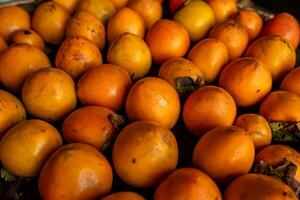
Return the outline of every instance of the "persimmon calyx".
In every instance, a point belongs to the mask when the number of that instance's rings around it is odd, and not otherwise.
[[[124,125],[125,125],[126,121],[125,117],[121,115],[115,114],[110,114],[108,117],[108,118],[114,126],[114,127],[117,133],[118,132],[119,132]]]
[[[275,143],[287,143],[291,144],[296,145],[300,143],[300,122],[269,122],[272,132],[272,141]]]
[[[176,78],[175,83],[176,81],[176,89],[178,93],[182,95],[184,94],[188,94],[199,88],[204,86],[205,85],[205,81],[204,77],[202,77],[198,76],[196,80],[194,80],[190,77],[184,77]]]

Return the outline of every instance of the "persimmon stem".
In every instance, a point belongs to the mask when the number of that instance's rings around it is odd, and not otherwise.
[[[177,92],[181,94],[182,95],[188,94],[199,88],[204,86],[205,85],[205,81],[204,77],[197,76],[199,77],[195,80],[194,80],[190,77],[181,77],[176,79],[176,86]]]

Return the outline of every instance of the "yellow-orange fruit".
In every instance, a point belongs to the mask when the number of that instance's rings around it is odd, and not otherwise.
[[[12,43],[23,43],[31,45],[36,47],[42,50],[43,52],[45,49],[45,45],[43,39],[37,33],[32,30],[28,30],[30,29],[26,30],[22,30],[16,31],[12,34],[11,39]]]
[[[280,88],[282,90],[286,90],[294,93],[300,96],[300,67],[298,67],[291,71],[286,75],[281,83]]]

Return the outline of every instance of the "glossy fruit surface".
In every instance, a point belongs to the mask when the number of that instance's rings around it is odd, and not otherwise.
[[[27,30],[22,30],[16,31],[11,35],[11,39],[12,43],[25,43],[36,47],[42,50],[43,51],[45,50],[45,46],[44,42],[40,36],[35,32],[33,30],[29,30],[29,29]]]
[[[281,81],[280,89],[289,91],[294,93],[300,96],[300,67],[298,67],[288,73],[284,78],[282,82]]]

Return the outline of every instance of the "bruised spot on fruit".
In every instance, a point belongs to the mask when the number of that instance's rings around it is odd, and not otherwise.
[[[26,35],[30,35],[32,33],[28,30],[25,30],[22,32]]]
[[[134,165],[136,163],[136,159],[135,158],[131,158],[133,159],[131,160]]]

